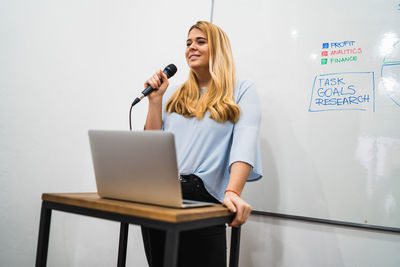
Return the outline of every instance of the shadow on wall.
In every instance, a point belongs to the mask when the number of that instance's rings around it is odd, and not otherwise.
[[[272,266],[277,266],[283,257],[283,247],[280,243],[268,238],[272,235],[270,232],[271,228],[264,225],[261,227],[253,227],[254,215],[249,218],[248,224],[252,226],[245,224],[242,230],[243,234],[241,240],[240,266],[254,267],[259,266],[253,259],[253,254],[261,254],[265,257],[271,260]],[[278,174],[272,150],[270,145],[265,137],[261,137],[261,155],[263,163],[263,176],[262,180],[247,184],[251,189],[247,188],[244,192],[251,193],[256,187],[260,188],[261,181],[265,182],[262,183],[275,193],[268,197],[268,202],[275,207],[279,207],[279,183]],[[254,207],[254,203],[261,203],[266,200],[265,194],[268,193],[259,189],[255,199],[253,194],[253,196],[249,202]],[[281,233],[275,232],[274,236],[279,237]],[[244,196],[246,200],[250,198],[248,197]]]
[[[290,115],[284,111],[281,111],[280,121],[271,116],[266,116],[261,127],[261,153],[263,165],[263,178],[259,181],[247,183],[242,197],[252,205],[253,210],[277,213],[284,213],[303,203],[306,207],[299,208],[306,212],[308,207],[315,205],[323,216],[329,217],[329,210],[323,193],[321,198],[322,186],[319,174],[308,149],[304,147],[298,138],[300,132],[296,131],[304,121],[292,121]],[[241,243],[241,251],[240,260],[241,266],[251,267],[274,266],[281,266],[285,256],[285,234],[280,226],[281,220],[277,222],[269,216],[254,215],[249,218],[248,225],[244,225]],[[288,177],[297,177],[297,182],[288,184]],[[301,175],[307,175],[308,179],[301,180]],[[302,200],[297,199],[294,195],[301,196]],[[260,265],[261,258],[266,265]],[[262,114],[272,114],[268,110]],[[303,214],[289,214],[293,215],[305,215]]]

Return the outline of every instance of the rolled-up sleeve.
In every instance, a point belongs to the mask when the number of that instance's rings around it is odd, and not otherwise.
[[[262,171],[260,149],[260,139],[259,132],[261,120],[261,106],[256,87],[253,83],[246,81],[240,86],[236,100],[236,101],[240,108],[240,115],[239,119],[234,126],[229,162],[229,167],[235,162],[241,161],[247,163],[252,166],[250,173],[247,180],[252,181],[259,180],[262,176]]]

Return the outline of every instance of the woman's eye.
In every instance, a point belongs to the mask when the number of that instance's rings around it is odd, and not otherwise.
[[[187,43],[186,45],[188,48],[191,44],[192,43]]]

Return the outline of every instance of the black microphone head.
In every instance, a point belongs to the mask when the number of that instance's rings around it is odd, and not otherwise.
[[[173,64],[169,64],[163,71],[166,75],[168,78],[168,79],[174,75],[177,71],[177,67]]]

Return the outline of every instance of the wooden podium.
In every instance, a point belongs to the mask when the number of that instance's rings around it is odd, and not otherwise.
[[[234,216],[229,210],[220,204],[216,204],[211,206],[186,209],[171,208],[145,204],[101,198],[95,193],[57,193],[52,194],[44,193],[42,196],[42,202],[36,260],[36,267],[46,266],[50,227],[52,210],[61,211],[121,222],[117,267],[125,266],[128,232],[128,228],[129,224],[135,224],[166,231],[166,239],[164,263],[164,267],[176,267],[177,263],[179,235],[181,231],[197,229],[231,222]],[[234,267],[238,266],[239,251],[240,243],[240,228],[232,228],[230,256],[229,266]]]

